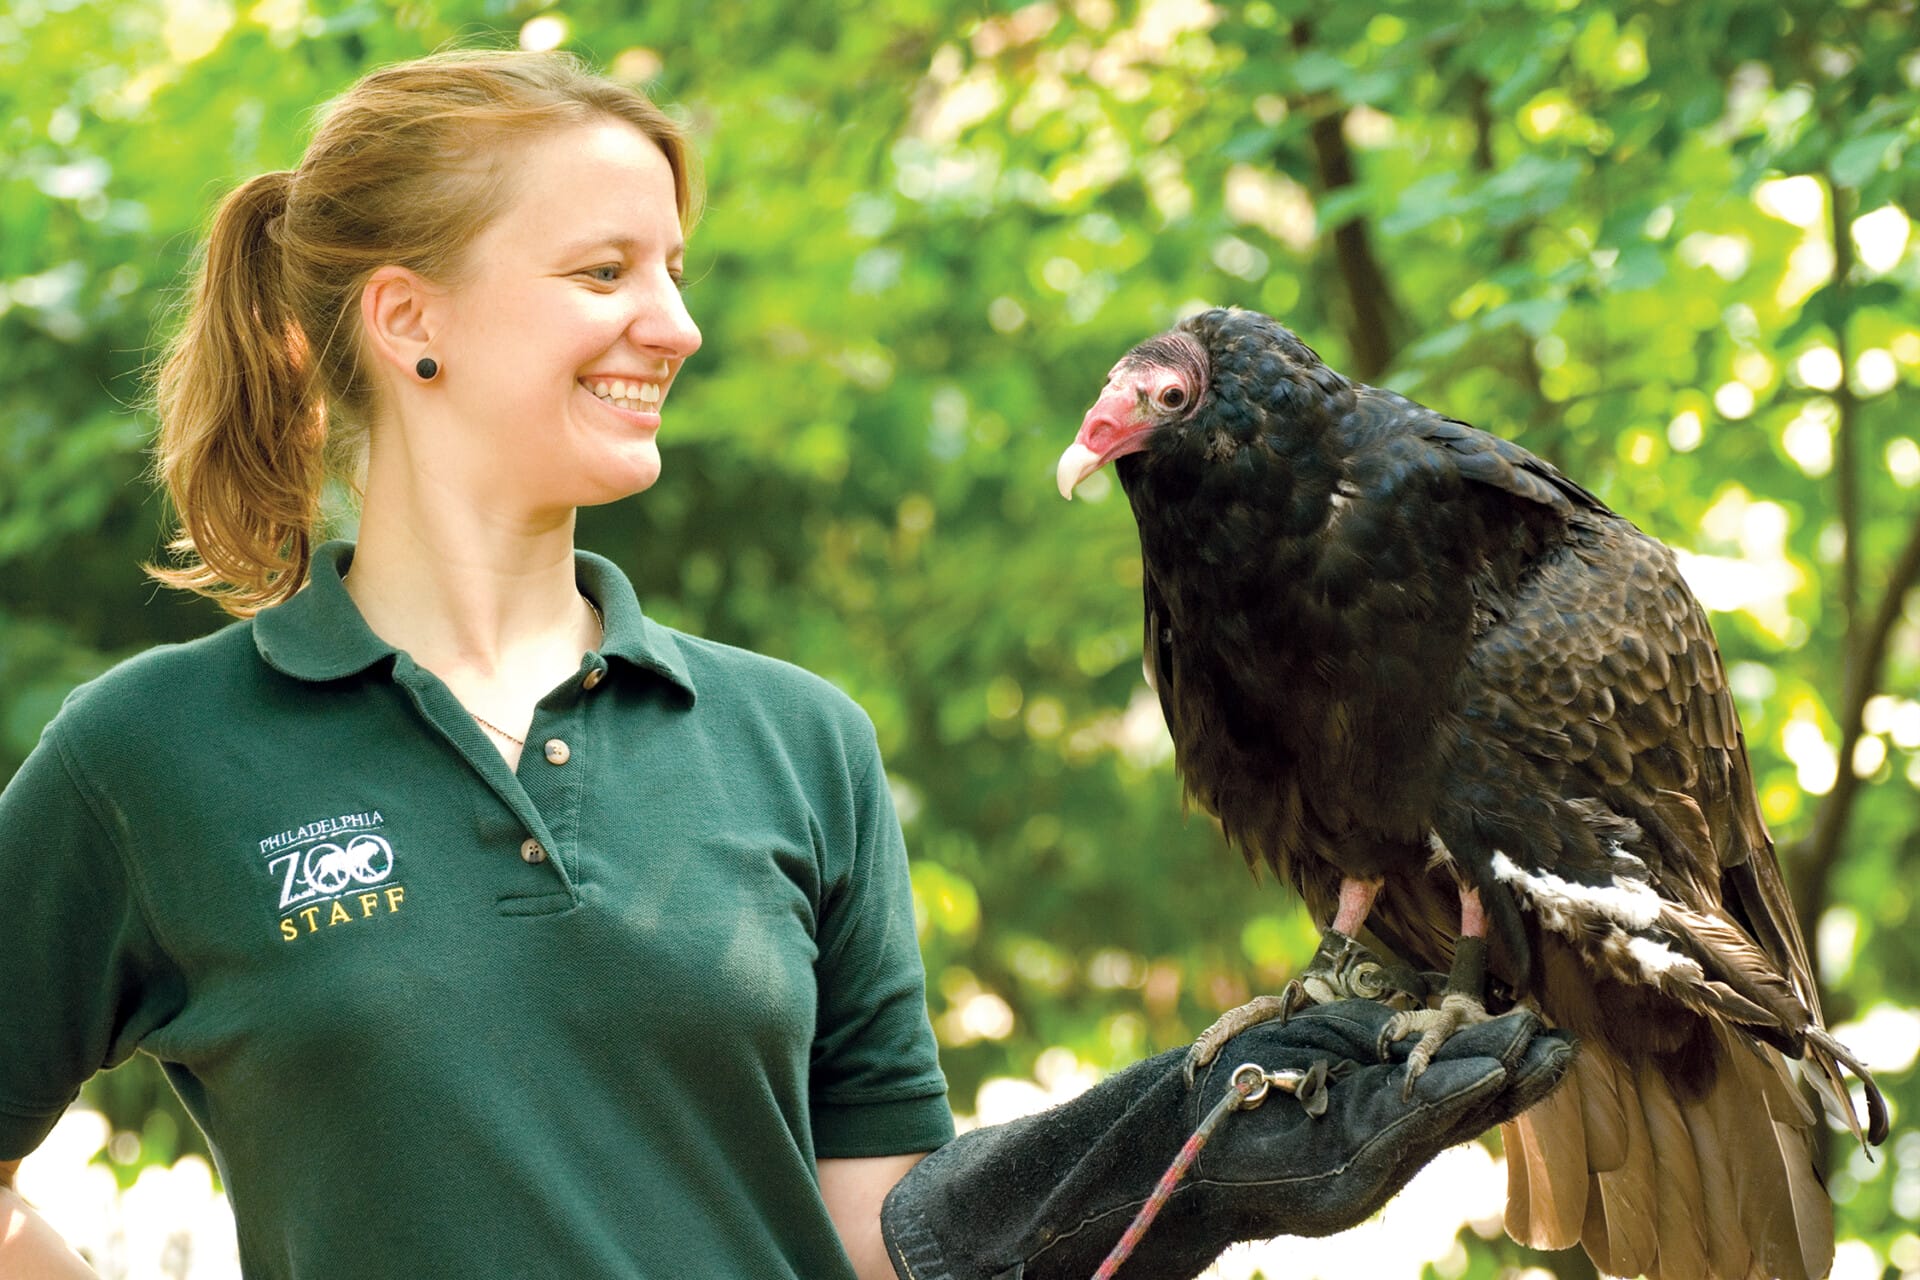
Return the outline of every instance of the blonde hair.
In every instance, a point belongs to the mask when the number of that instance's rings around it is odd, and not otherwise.
[[[465,250],[513,196],[511,148],[538,135],[603,117],[628,123],[659,146],[670,164],[683,229],[697,219],[700,183],[685,130],[639,92],[596,75],[570,54],[464,50],[374,70],[332,103],[297,169],[259,175],[228,194],[215,213],[182,327],[169,344],[156,380],[157,470],[179,516],[170,566],[146,566],[159,582],[215,598],[230,613],[243,618],[292,596],[307,580],[324,482],[354,456],[370,416],[372,385],[362,365],[358,300],[369,275],[390,263],[443,283],[458,281]]]

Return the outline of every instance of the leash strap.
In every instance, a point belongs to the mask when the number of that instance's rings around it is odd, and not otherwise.
[[[1294,1094],[1311,1117],[1326,1111],[1327,1062],[1319,1061],[1306,1071],[1268,1071],[1254,1063],[1243,1063],[1232,1072],[1230,1087],[1184,1144],[1122,1236],[1095,1273],[1093,1280],[1111,1280],[1139,1243],[1215,1131],[1232,1112],[1258,1107],[1274,1087]]]

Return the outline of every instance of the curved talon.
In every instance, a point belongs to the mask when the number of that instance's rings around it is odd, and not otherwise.
[[[1199,1069],[1210,1063],[1227,1042],[1245,1030],[1287,1013],[1285,996],[1264,995],[1256,998],[1223,1014],[1204,1030],[1189,1049],[1183,1069],[1186,1085],[1191,1090]]]
[[[1190,1091],[1194,1086],[1198,1069],[1208,1064],[1212,1059],[1216,1051],[1212,1049],[1204,1049],[1197,1041],[1188,1051],[1183,1066],[1183,1075],[1186,1088]]]
[[[1397,1012],[1384,1024],[1376,1042],[1376,1053],[1381,1061],[1389,1061],[1392,1056],[1390,1046],[1410,1033],[1414,1028],[1403,1021],[1407,1018],[1407,1012]]]
[[[1421,1032],[1421,1039],[1409,1054],[1406,1075],[1402,1089],[1402,1101],[1410,1101],[1414,1084],[1427,1068],[1436,1053],[1460,1028],[1491,1020],[1479,998],[1462,992],[1449,991],[1438,1009],[1422,1009],[1396,1013],[1383,1028],[1376,1045],[1384,1061],[1389,1055],[1388,1046],[1416,1031]]]
[[[1422,1054],[1427,1045],[1424,1037],[1409,1057],[1407,1068],[1401,1091],[1401,1101],[1411,1102],[1415,1083],[1425,1071],[1431,1060],[1432,1055],[1431,1050]]]

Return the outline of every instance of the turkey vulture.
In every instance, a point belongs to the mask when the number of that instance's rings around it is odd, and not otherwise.
[[[1824,1276],[1833,1256],[1832,1210],[1813,1156],[1818,1121],[1783,1065],[1792,1056],[1857,1137],[1885,1140],[1885,1104],[1864,1069],[1825,1029],[1806,952],[1757,801],[1738,719],[1710,627],[1666,548],[1523,447],[1331,370],[1292,332],[1258,312],[1207,310],[1123,356],[1057,467],[1062,496],[1111,461],[1137,520],[1144,570],[1146,670],[1167,720],[1183,785],[1255,867],[1264,861],[1332,926],[1303,981],[1223,1017],[1193,1049],[1202,1062],[1235,1030],[1309,1000],[1360,994],[1361,930],[1410,968],[1451,971],[1443,1001],[1402,1014],[1394,1031],[1434,1044],[1492,1003],[1527,1002],[1584,1043],[1566,1086],[1504,1129],[1509,1171],[1508,1231],[1538,1248],[1584,1246],[1603,1272],[1671,1279]],[[1841,1064],[1860,1077],[1869,1107],[1865,1135],[1849,1101]]]

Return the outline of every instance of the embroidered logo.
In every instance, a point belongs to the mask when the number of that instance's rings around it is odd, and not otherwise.
[[[377,810],[319,819],[259,840],[259,849],[279,889],[278,926],[282,938],[288,942],[334,927],[397,912],[406,898],[403,885],[393,880],[396,864],[394,849],[385,833],[383,815]]]

